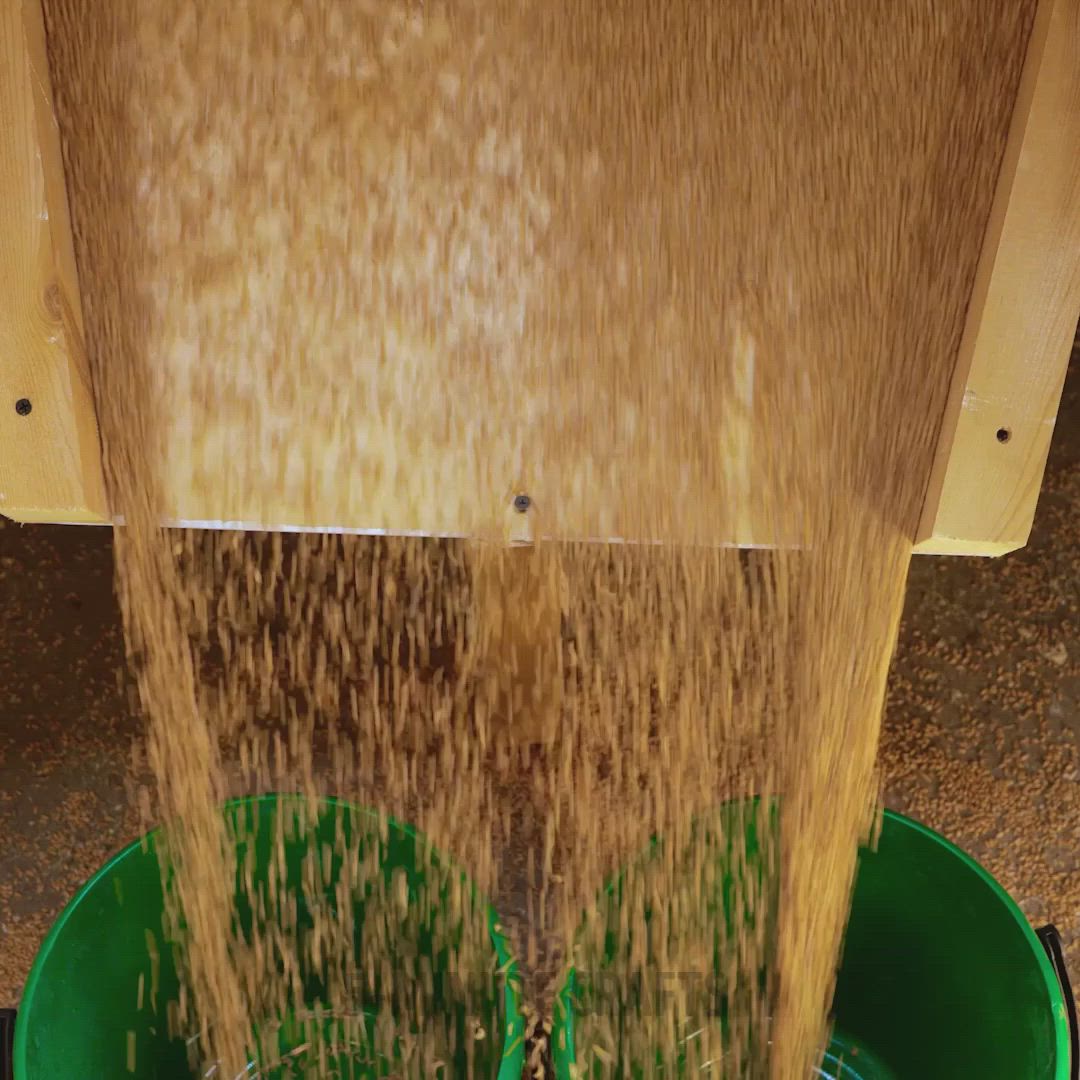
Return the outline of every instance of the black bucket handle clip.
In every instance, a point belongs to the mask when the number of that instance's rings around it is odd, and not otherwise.
[[[14,1080],[14,1037],[16,1009],[0,1008],[0,1080]]]
[[[1053,924],[1048,924],[1035,931],[1046,952],[1061,987],[1070,1030],[1070,1080],[1080,1080],[1080,1031],[1075,1000],[1065,962],[1064,953],[1059,932]]]

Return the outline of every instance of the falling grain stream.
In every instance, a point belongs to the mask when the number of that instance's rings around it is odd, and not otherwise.
[[[315,964],[330,1012],[347,1016],[387,940],[416,930],[393,914],[396,888],[358,856],[354,883],[374,890],[361,958],[340,908],[314,903],[317,948],[272,896],[247,937],[232,922],[237,837],[217,810],[238,789],[338,796],[415,824],[507,914],[541,1041],[566,969],[596,957],[594,905],[605,883],[624,870],[623,950],[614,969],[626,989],[662,972],[711,976],[627,1009],[614,989],[578,1025],[581,1075],[620,1075],[620,1062],[659,1050],[723,1077],[802,1079],[820,1055],[858,847],[874,827],[878,728],[911,547],[1005,130],[1032,5],[970,2],[554,3],[524,0],[107,3],[45,3],[110,497],[126,521],[117,531],[117,581],[147,729],[147,815],[166,823],[170,932],[180,944],[183,981],[172,1019],[195,1038],[195,1063],[240,1075],[271,1016],[301,1008],[296,970]],[[393,971],[393,1005],[379,1038],[408,1037],[408,1068],[429,1076],[448,1050],[428,971]],[[744,839],[715,815],[733,804],[756,818],[763,876],[740,892],[734,921],[714,904],[717,856]],[[418,530],[462,539],[164,528],[176,519]],[[456,969],[467,972],[486,934],[482,910],[457,902]],[[530,492],[536,542],[526,550],[506,545],[505,520],[518,491]],[[725,1020],[699,991],[724,988]],[[764,550],[719,545],[730,537],[769,542]],[[657,836],[664,854],[641,859]]]

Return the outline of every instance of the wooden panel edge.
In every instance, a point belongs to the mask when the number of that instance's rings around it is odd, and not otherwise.
[[[84,340],[82,315],[59,132],[53,106],[41,0],[0,0],[0,48],[4,54],[0,105],[0,237],[5,266],[0,267],[0,337],[5,361],[0,376],[0,513],[19,522],[107,522],[109,518],[102,471],[100,444]],[[30,412],[16,412],[15,403],[24,399],[31,403]]]
[[[932,536],[916,543],[913,548],[913,554],[948,556],[1000,557],[1023,546],[1026,540],[1002,541],[975,541],[968,539],[939,536]]]
[[[918,553],[1000,555],[1025,545],[1030,533],[1080,307],[1080,66],[1074,61],[1080,38],[1080,0],[1039,0],[954,374],[914,550]]]

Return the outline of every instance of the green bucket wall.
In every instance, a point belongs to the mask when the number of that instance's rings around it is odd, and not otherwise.
[[[129,1077],[133,1080],[188,1080],[193,1076],[183,1038],[168,1038],[164,1003],[176,996],[178,985],[171,950],[162,935],[163,896],[154,833],[124,849],[90,879],[59,917],[36,956],[16,1018],[13,1060],[13,1080],[82,1080]],[[524,1054],[524,1021],[519,1008],[516,971],[492,910],[487,908],[491,945],[491,1010],[501,1022],[483,1043],[489,1057],[476,1061],[476,1075],[505,1080],[520,1080]],[[304,803],[297,796],[262,796],[228,803],[224,813],[246,817],[240,836],[255,834],[255,873],[265,872],[271,861],[275,820],[279,814],[301,815]],[[380,851],[384,873],[404,869],[412,897],[434,857],[425,841],[409,828],[390,821]],[[330,799],[320,801],[316,829],[319,841],[333,842],[339,816],[344,830],[377,831],[378,818],[373,813]],[[384,1058],[376,1065],[358,1068],[343,1055],[339,1063],[341,1077],[391,1076],[395,1064]],[[301,861],[307,846],[300,840],[285,844],[289,888],[301,888]],[[150,1004],[151,965],[147,933],[154,935],[159,961],[157,1011]],[[294,1067],[268,1065],[248,1076],[276,1080],[300,1075]],[[301,1024],[314,1022],[309,1018],[287,1020],[281,1037],[302,1037]],[[128,1071],[128,1042],[134,1039],[135,1072]],[[143,1009],[137,1007],[137,987],[142,974],[145,988]],[[362,925],[363,899],[354,899],[357,925]],[[373,1029],[374,1011],[365,1018]],[[238,908],[245,906],[238,889]]]
[[[1070,1031],[1071,1008],[1043,944],[1009,896],[981,866],[935,832],[900,815],[886,811],[877,851],[862,852],[834,1002],[834,1037],[819,1066],[818,1076],[830,1080],[947,1080],[970,1077],[982,1080],[1071,1080],[1075,1033]],[[574,1057],[575,1008],[582,1003],[576,974],[572,971],[557,1004],[552,1040],[556,1077],[571,1080]],[[650,1076],[657,1070],[633,1067],[631,1075]],[[618,917],[614,905],[604,918]]]

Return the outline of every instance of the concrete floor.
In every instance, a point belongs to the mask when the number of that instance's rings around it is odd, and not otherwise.
[[[1080,973],[1080,545],[1080,349],[1073,359],[1032,541],[1026,549],[999,561],[919,558],[912,569],[900,645],[894,666],[882,750],[888,804],[920,818],[975,854],[1021,904],[1034,923],[1054,920],[1066,938],[1074,973]],[[125,786],[136,725],[122,680],[123,644],[112,586],[111,534],[108,529],[18,526],[0,520],[0,1004],[15,1005],[38,944],[62,906],[84,879],[139,830]]]

